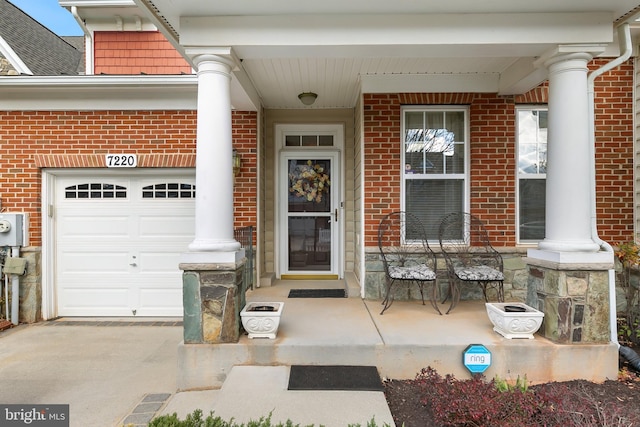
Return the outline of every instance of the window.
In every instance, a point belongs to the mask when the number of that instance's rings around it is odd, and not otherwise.
[[[65,188],[65,199],[85,199],[89,198],[96,199],[102,199],[125,198],[127,197],[127,189],[123,186],[105,183],[89,183],[85,184],[82,184],[71,186]]]
[[[403,137],[404,141],[403,160],[403,200],[404,210],[415,215],[423,222],[429,240],[438,240],[438,228],[442,217],[451,212],[464,211],[466,206],[467,168],[467,108],[427,108],[405,107],[403,111]]]
[[[295,135],[291,134],[285,136],[285,146],[290,147],[332,147],[334,144],[334,139],[333,135],[314,135]]]
[[[195,198],[195,185],[180,183],[160,183],[158,184],[148,185],[142,188],[142,198]]]
[[[524,108],[517,108],[517,142],[518,148],[517,152],[518,196],[518,241],[523,243],[540,241],[545,238],[545,207],[546,185],[547,145],[547,109],[539,107]]]

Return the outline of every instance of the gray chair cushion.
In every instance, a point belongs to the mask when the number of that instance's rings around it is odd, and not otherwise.
[[[436,273],[432,269],[425,265],[413,265],[411,266],[400,267],[398,266],[389,266],[389,276],[393,279],[406,280],[410,280],[429,281],[437,279]]]
[[[473,266],[471,267],[456,267],[455,272],[456,276],[461,280],[466,281],[503,281],[504,277],[503,273],[498,270],[488,266]]]

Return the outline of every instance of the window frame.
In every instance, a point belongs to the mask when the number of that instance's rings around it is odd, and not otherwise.
[[[407,211],[406,188],[406,183],[408,179],[415,180],[462,180],[462,196],[461,205],[463,211],[468,212],[470,205],[470,166],[471,162],[470,155],[471,151],[470,148],[471,141],[470,132],[470,108],[466,105],[412,105],[412,106],[401,106],[401,129],[399,149],[400,151],[400,202],[401,210]],[[405,149],[406,125],[406,112],[418,112],[427,113],[440,112],[445,113],[450,112],[463,113],[464,119],[464,140],[460,141],[456,138],[455,144],[463,146],[463,173],[455,173],[421,174],[412,174],[411,179],[405,175],[406,153]],[[429,243],[431,244],[439,242],[437,236],[430,236]]]
[[[516,151],[515,166],[516,186],[515,190],[516,208],[516,242],[520,245],[524,245],[535,246],[544,239],[522,239],[520,235],[521,220],[520,217],[521,206],[520,193],[520,183],[521,179],[536,180],[545,180],[546,186],[546,173],[524,174],[520,173],[520,153],[521,149],[520,140],[520,129],[521,125],[519,115],[520,111],[543,111],[547,112],[547,136],[548,134],[548,113],[549,109],[547,104],[534,104],[532,105],[517,105],[515,109],[516,134],[515,137]],[[547,140],[547,154],[548,152],[548,138]],[[546,210],[546,199],[545,201],[545,212]],[[538,130],[541,128],[538,125]]]

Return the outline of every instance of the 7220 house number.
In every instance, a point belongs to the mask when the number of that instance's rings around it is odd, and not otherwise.
[[[137,167],[137,154],[107,154],[105,158],[106,160],[106,166],[110,168],[127,167]]]

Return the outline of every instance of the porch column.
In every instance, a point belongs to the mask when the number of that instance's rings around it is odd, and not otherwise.
[[[565,45],[558,48],[537,62],[548,69],[549,83],[546,194],[546,238],[534,249],[530,249],[526,260],[529,274],[527,302],[545,313],[541,334],[554,342],[566,344],[602,344],[607,348],[606,359],[617,365],[617,349],[610,344],[609,311],[609,269],[613,268],[613,254],[602,250],[592,234],[593,207],[591,195],[596,191],[592,176],[593,161],[591,150],[589,99],[587,78],[589,62],[595,54],[602,51],[603,46]]]
[[[201,261],[205,259],[221,261],[235,259],[235,257],[225,257],[220,253],[234,253],[240,249],[240,243],[235,240],[233,234],[233,189],[231,107],[230,91],[231,69],[234,63],[229,59],[215,55],[200,55],[193,58],[198,70],[196,169],[195,232],[195,238],[189,246],[189,252],[217,252],[217,256],[198,256]]]
[[[231,73],[234,61],[226,56],[198,52],[192,59],[198,71],[196,166],[195,235],[186,253],[182,255],[179,268],[183,270],[183,321],[184,351],[188,352],[189,345],[228,343],[238,341],[240,329],[240,312],[245,302],[243,275],[246,259],[241,244],[234,239],[231,101],[230,93]]]
[[[549,72],[548,133],[546,187],[546,237],[538,246],[540,250],[564,252],[597,252],[600,246],[592,240],[591,225],[591,193],[596,188],[591,188],[590,173],[589,128],[589,109],[587,85],[587,63],[593,58],[589,52],[571,52],[557,54],[544,62]]]

